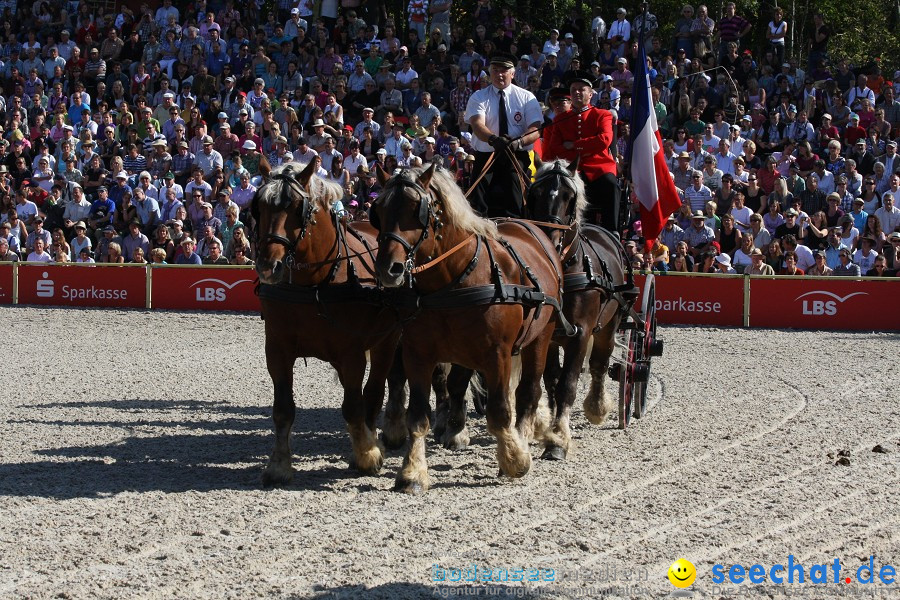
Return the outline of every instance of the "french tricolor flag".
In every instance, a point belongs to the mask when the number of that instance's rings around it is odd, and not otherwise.
[[[635,66],[633,90],[633,112],[631,132],[630,154],[631,174],[634,192],[640,203],[642,232],[649,250],[663,229],[669,215],[680,207],[681,202],[673,180],[667,167],[652,101],[645,49],[641,43],[638,62]]]

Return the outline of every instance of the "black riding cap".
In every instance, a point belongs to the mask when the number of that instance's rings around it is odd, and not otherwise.
[[[494,64],[509,69],[513,69],[518,59],[512,54],[505,52],[495,52],[490,59],[490,64]]]
[[[589,87],[593,87],[593,76],[590,72],[582,70],[578,70],[573,72],[566,78],[566,85],[570,86],[575,83],[582,83]]]

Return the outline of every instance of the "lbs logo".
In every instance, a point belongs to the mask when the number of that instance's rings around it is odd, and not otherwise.
[[[823,316],[821,315],[832,316],[837,314],[839,304],[843,304],[847,300],[855,296],[862,295],[869,295],[865,292],[855,292],[843,297],[827,291],[818,290],[808,292],[796,298],[795,302],[802,299],[802,315]],[[833,300],[817,299],[805,299],[804,298],[815,295],[824,296]]]
[[[207,278],[194,283],[189,287],[195,287],[196,301],[201,302],[224,302],[227,297],[227,291],[233,289],[238,285],[242,283],[253,283],[252,279],[241,279],[230,284],[222,280],[211,278]]]

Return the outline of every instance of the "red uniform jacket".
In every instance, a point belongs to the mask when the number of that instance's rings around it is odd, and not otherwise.
[[[609,148],[613,140],[613,118],[611,112],[594,107],[587,107],[579,113],[569,111],[556,116],[551,126],[545,129],[543,144],[543,160],[548,161],[560,158],[571,161],[580,156],[579,170],[590,182],[605,174],[617,175],[617,166],[610,152]],[[567,141],[575,143],[573,149],[567,149],[562,146]]]

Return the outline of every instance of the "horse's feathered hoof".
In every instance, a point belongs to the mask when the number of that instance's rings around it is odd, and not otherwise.
[[[405,431],[403,437],[391,437],[383,431],[381,438],[384,446],[387,450],[396,450],[402,448],[406,442]]]
[[[554,445],[547,447],[541,457],[542,459],[547,460],[557,460],[561,461],[566,459],[566,450],[560,446]]]
[[[284,486],[290,484],[293,478],[293,473],[292,469],[285,470],[269,467],[267,467],[262,474],[262,484],[264,488],[271,488]]]
[[[411,495],[422,495],[428,489],[421,482],[405,480],[405,479],[398,478],[395,483],[394,490],[395,491]]]

